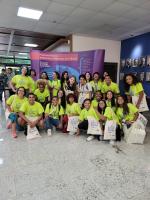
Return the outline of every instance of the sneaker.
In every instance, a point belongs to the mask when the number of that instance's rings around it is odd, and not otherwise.
[[[17,136],[16,132],[13,132],[12,134],[13,138],[17,138]]]
[[[114,140],[110,140],[109,143],[110,145],[114,146],[115,145],[115,141]]]
[[[75,132],[69,132],[69,135],[75,135]]]
[[[47,132],[47,136],[51,136],[52,134],[52,133],[51,129],[48,129]]]
[[[90,141],[94,139],[94,136],[92,135],[90,136],[85,140]]]

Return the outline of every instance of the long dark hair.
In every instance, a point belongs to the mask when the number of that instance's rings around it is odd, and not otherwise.
[[[47,72],[45,72],[45,71],[40,74],[40,79],[42,79],[42,75],[43,73],[46,74],[46,80],[50,80],[49,79]]]
[[[103,114],[105,111],[106,107],[107,107],[106,102],[104,99],[100,100],[99,102],[103,101],[105,105],[103,111],[100,107],[98,102],[98,112],[101,114]],[[103,113],[102,113],[102,112],[103,112]]]
[[[126,80],[127,76],[131,76],[133,80],[133,85],[135,85],[139,82],[140,82],[135,75],[131,74],[125,74],[124,79],[123,77],[125,91],[128,92],[129,92],[130,85],[127,83],[126,84]]]
[[[107,96],[108,92],[110,92],[112,93],[111,106],[114,107],[116,106],[114,94],[110,89],[109,91],[107,91],[106,96],[106,100],[108,100]]]
[[[57,79],[60,79],[60,74],[56,71],[52,72],[55,73],[57,77]]]
[[[92,81],[92,74],[90,72],[86,72],[85,74],[85,78],[87,73],[88,75],[89,73],[90,77],[89,81]],[[86,81],[87,81],[87,80],[86,79]]]
[[[118,99],[119,97],[123,98],[124,102],[122,107],[123,109],[123,114],[125,115],[129,114],[129,110],[127,102],[127,98],[124,98],[126,97],[119,95],[121,96],[117,96],[116,103],[116,105],[117,109],[116,110],[121,106],[118,104]]]
[[[70,85],[70,81],[68,79],[67,85],[69,90],[74,91],[76,91],[77,81],[76,82],[76,77],[75,76],[71,76],[70,78],[72,78],[73,77],[75,80],[74,84],[71,86]]]
[[[63,86],[63,84],[65,81],[64,74],[67,73],[67,75],[68,75],[68,72],[69,71],[65,71],[62,73],[61,80],[61,86]],[[68,76],[67,76],[66,83],[69,79],[69,76]]]
[[[66,106],[66,98],[64,90],[61,89],[59,90],[58,89],[57,98],[59,98],[58,95],[59,91],[61,91],[63,92],[63,96],[61,98],[61,105],[65,110]]]

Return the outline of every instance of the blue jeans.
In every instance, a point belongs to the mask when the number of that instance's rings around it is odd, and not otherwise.
[[[59,124],[59,119],[54,119],[50,117],[49,117],[45,120],[45,124],[46,130],[54,128],[53,127],[53,126],[57,127]]]
[[[15,113],[10,113],[8,117],[8,118],[11,122],[12,123],[16,123],[16,129],[19,131],[23,131],[24,129],[24,127],[20,126],[18,123],[18,115]]]

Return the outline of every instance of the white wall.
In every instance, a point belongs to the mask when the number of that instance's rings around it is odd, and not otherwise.
[[[70,48],[69,44],[65,43],[62,44],[50,51],[53,52],[70,52]]]
[[[111,62],[118,63],[118,77],[119,75],[119,71],[120,59],[121,45],[121,41],[119,41],[104,39],[91,37],[78,35],[73,35],[72,37],[72,41],[73,51],[82,51],[98,49],[105,49],[105,62]],[[117,79],[118,81],[118,78]]]

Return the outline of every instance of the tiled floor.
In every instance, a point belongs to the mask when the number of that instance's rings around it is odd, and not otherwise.
[[[3,109],[1,107],[0,112],[1,123],[0,134],[0,200],[150,200],[150,136],[147,137],[144,145],[128,145],[122,141],[119,145],[122,152],[118,153],[108,144],[96,141],[86,142],[86,137],[84,136],[77,137],[73,136],[69,136],[61,133],[54,133],[52,137],[48,137],[43,133],[41,138],[30,141],[27,141],[24,135],[20,131],[18,139],[12,139],[10,132],[4,128],[5,124]]]

